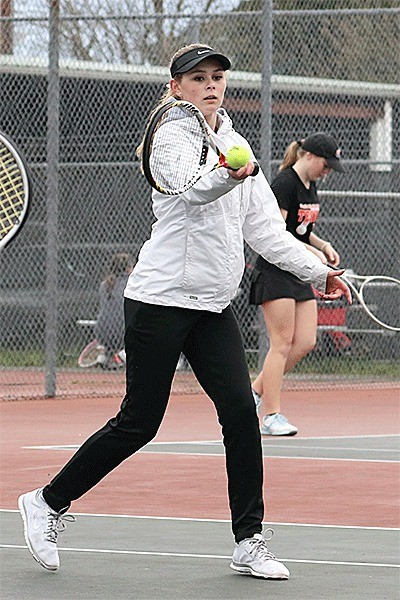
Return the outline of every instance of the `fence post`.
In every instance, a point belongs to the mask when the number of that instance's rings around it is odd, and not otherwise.
[[[271,143],[272,121],[272,57],[273,47],[272,43],[273,27],[273,0],[264,0],[261,17],[262,21],[261,25],[262,45],[262,69],[261,92],[260,104],[261,106],[261,137],[260,141],[261,149],[261,165],[264,173],[269,181],[271,173]]]
[[[262,45],[262,74],[260,103],[261,107],[261,127],[260,146],[261,166],[266,177],[270,182],[271,172],[271,157],[272,113],[272,58],[273,46],[272,42],[273,28],[273,0],[264,0],[261,17],[262,21],[261,25]],[[261,309],[258,309],[259,334],[258,339],[258,369],[261,370],[263,365],[269,342],[267,333]]]
[[[58,184],[59,156],[59,25],[60,10],[59,0],[50,0],[49,19],[49,38],[47,104],[47,170],[46,225],[47,236],[46,243],[46,309],[45,342],[46,363],[45,370],[45,395],[53,398],[56,394],[57,343],[58,321],[58,245],[57,238],[59,194]]]

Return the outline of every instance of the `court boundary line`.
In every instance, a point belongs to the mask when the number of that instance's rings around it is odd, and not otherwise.
[[[361,452],[383,452],[388,453],[397,451],[393,449],[381,448],[363,448],[351,447],[317,446],[299,445],[295,443],[293,444],[282,444],[276,445],[270,442],[266,442],[265,444],[262,444],[263,448],[279,448],[319,450],[347,450]],[[217,443],[215,442],[203,442],[189,441],[184,443],[178,442],[160,442],[156,444],[150,443],[139,449],[139,453],[141,451],[152,452],[146,449],[152,446],[186,446],[201,446],[214,445],[219,447],[223,447],[222,441]],[[55,444],[51,445],[42,445],[22,446],[21,449],[36,450],[75,450],[80,448],[80,444]],[[166,451],[166,453],[176,453],[176,451]],[[158,452],[157,453],[162,454],[162,452]]]
[[[210,519],[204,518],[182,517],[143,515],[112,514],[108,513],[84,513],[72,511],[68,514],[79,516],[92,517],[96,518],[99,517],[127,519],[159,520],[193,522],[220,523],[231,524],[231,519]],[[276,526],[323,528],[338,529],[390,531],[399,532],[400,528],[394,527],[364,526],[341,525],[310,523],[277,522],[271,521],[263,521],[263,526],[267,526],[271,525]],[[20,513],[19,509],[4,509],[0,508],[0,513]]]
[[[356,462],[386,464],[396,464],[400,462],[399,459],[388,460],[384,459],[372,459],[331,457],[301,456],[270,455],[262,458],[270,460],[276,459],[293,460],[333,461],[338,462]],[[184,457],[201,457],[224,458],[225,454],[223,453],[195,452],[159,451],[145,450],[144,448],[136,452],[139,454],[164,456],[168,455]],[[65,451],[71,451],[79,449],[81,445],[63,445],[41,446],[25,446],[21,449],[34,450]],[[325,448],[304,447],[312,450],[313,449],[325,450]],[[358,449],[358,451],[370,452],[370,449]],[[333,448],[327,448],[327,450],[342,450],[341,448],[337,449]],[[389,452],[395,452],[395,450],[385,450]],[[348,448],[344,450],[355,450],[352,448]],[[377,452],[382,450],[371,450]]]
[[[61,547],[57,549],[64,554],[64,552],[102,554],[123,555],[150,556],[157,556],[179,558],[211,559],[214,560],[232,560],[232,555],[221,555],[184,553],[153,551],[119,550],[84,548]],[[389,563],[369,563],[345,561],[334,561],[306,559],[293,559],[282,557],[281,560],[287,563],[312,564],[339,566],[357,566],[366,567],[389,568],[400,568],[400,565]],[[0,544],[0,548],[9,549],[27,549],[27,546],[22,545],[4,544]]]
[[[294,437],[294,441],[300,440],[319,440],[340,439],[338,440],[345,439],[357,439],[372,438],[376,438],[399,437],[400,433],[394,433],[392,434],[376,434],[354,435],[330,436],[301,436],[301,435],[295,438]],[[268,441],[264,436],[261,441]]]
[[[293,446],[298,447],[295,443],[299,440],[335,440],[377,438],[400,437],[400,433],[393,434],[374,434],[346,436],[323,436],[297,437],[293,439]],[[149,442],[148,446],[152,445],[157,446],[166,444],[179,446],[180,445],[223,445],[223,438],[211,440],[176,440],[154,441]],[[53,449],[59,447],[67,449],[75,449],[81,446],[78,444],[59,444],[57,445],[48,445],[26,446],[22,446],[22,449]],[[263,437],[261,441],[263,445],[270,443],[277,443],[277,447],[290,447],[290,445],[284,446],[280,443],[281,438],[277,438],[272,441]]]

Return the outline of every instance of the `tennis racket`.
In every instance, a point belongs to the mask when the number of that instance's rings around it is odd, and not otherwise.
[[[400,331],[400,280],[392,277],[379,275],[363,276],[347,271],[341,277],[348,285],[356,298],[366,313],[376,324],[385,329],[393,331]]]
[[[105,347],[100,344],[97,339],[94,339],[84,348],[78,358],[78,365],[82,368],[86,368],[98,366],[107,369],[116,369],[124,367],[126,363],[126,354],[124,349],[122,349],[118,352],[114,353],[112,357],[108,357],[106,351]]]
[[[100,344],[97,339],[94,339],[84,348],[78,358],[78,365],[82,368],[87,368],[92,367],[98,365],[105,365],[107,361],[105,347]]]
[[[207,173],[222,166],[227,166],[224,155],[219,151],[211,137],[213,133],[200,110],[190,102],[175,100],[171,100],[157,109],[150,119],[146,129],[143,142],[142,163],[142,169],[145,176],[150,185],[160,192],[169,195],[181,194],[189,189],[203,176]],[[206,166],[208,153],[211,146],[220,158],[217,163]]]
[[[27,216],[31,197],[31,188],[29,172],[26,162],[21,153],[13,141],[4,134],[0,132],[0,250],[4,248],[21,229]]]

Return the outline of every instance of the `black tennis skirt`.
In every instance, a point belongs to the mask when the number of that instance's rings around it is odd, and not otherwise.
[[[255,267],[252,274],[250,289],[249,303],[252,305],[260,305],[267,301],[283,298],[291,298],[299,302],[316,299],[311,285],[300,280],[296,276],[273,265],[265,262],[262,271]]]

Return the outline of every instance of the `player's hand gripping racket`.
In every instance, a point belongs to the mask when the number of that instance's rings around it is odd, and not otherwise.
[[[207,173],[222,166],[228,167],[225,158],[211,138],[212,132],[200,110],[190,102],[175,100],[171,100],[159,108],[152,116],[147,126],[143,142],[142,163],[143,172],[150,185],[157,190],[165,194],[172,195],[183,193],[189,189],[203,176]],[[220,158],[217,163],[206,168],[207,157],[210,145]]]
[[[400,280],[392,277],[379,275],[363,276],[354,274],[350,271],[344,273],[341,277],[348,285],[366,313],[376,324],[385,329],[393,331],[400,331]]]
[[[31,190],[29,172],[25,161],[21,153],[13,141],[4,134],[0,132],[0,250],[2,250],[21,229],[27,216],[31,194]]]

